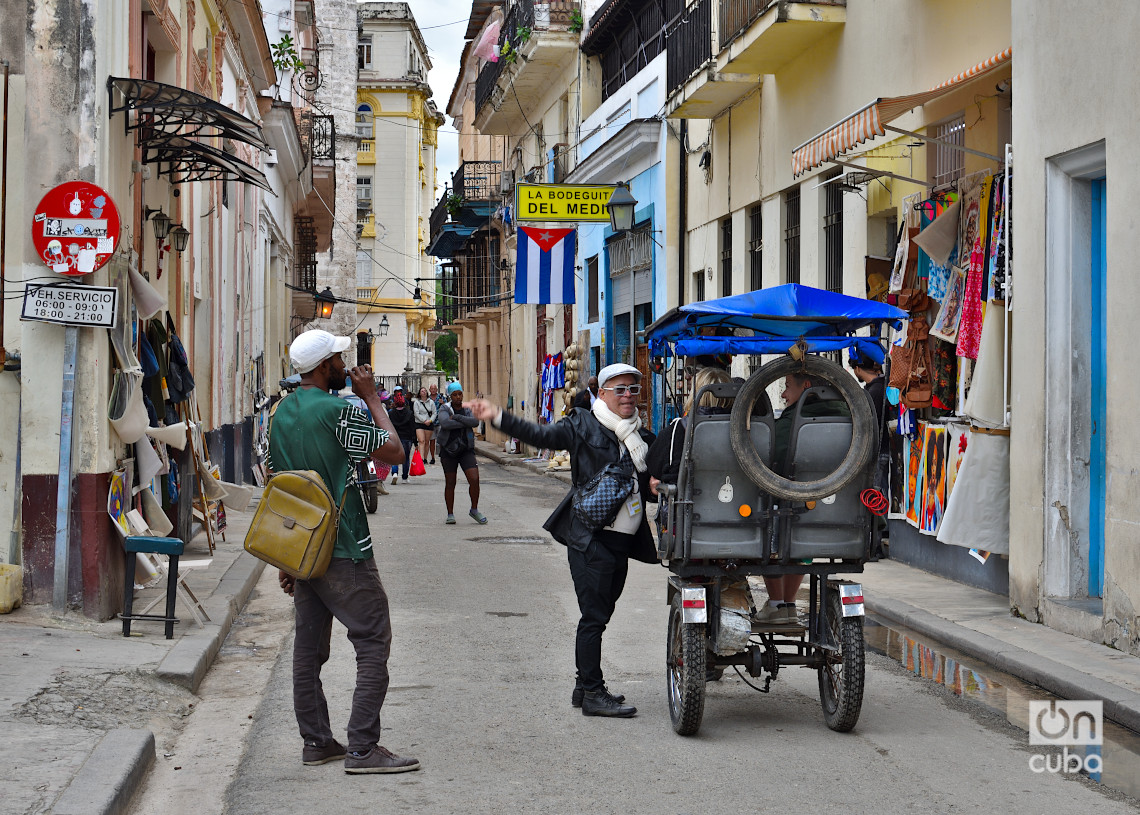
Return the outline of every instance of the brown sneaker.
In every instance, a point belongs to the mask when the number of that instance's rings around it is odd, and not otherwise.
[[[345,758],[344,767],[347,774],[398,773],[417,770],[421,767],[420,762],[416,759],[397,756],[379,745],[362,754],[349,753]]]
[[[313,743],[305,743],[303,750],[303,764],[311,766],[323,764],[344,758],[346,754],[346,748],[334,739],[324,746]]]

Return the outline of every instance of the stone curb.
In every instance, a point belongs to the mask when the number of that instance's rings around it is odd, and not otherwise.
[[[108,731],[50,810],[56,815],[126,815],[131,799],[142,784],[155,760],[156,752],[154,735],[148,730],[141,729],[120,728]]]
[[[570,471],[551,471],[547,469],[546,465],[522,461],[517,455],[505,453],[497,447],[486,442],[477,442],[475,451],[477,455],[488,459],[502,466],[519,467],[529,470],[533,473],[558,479],[568,485],[572,484]]]
[[[1037,686],[1065,699],[1101,699],[1106,717],[1133,730],[1140,730],[1140,694],[1131,691],[982,633],[975,631],[899,600],[881,597],[873,598],[867,597],[866,608],[872,612],[983,661],[997,669]]]
[[[158,677],[196,693],[230,628],[235,617],[245,605],[265,566],[263,562],[243,551],[227,570],[211,596],[203,600],[203,605],[211,621],[201,629],[183,636],[160,663],[156,671]]]

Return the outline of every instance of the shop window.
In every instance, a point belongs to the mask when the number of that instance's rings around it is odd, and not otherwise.
[[[929,127],[930,135],[944,143],[931,143],[928,152],[931,184],[936,188],[950,183],[964,176],[964,152],[956,148],[964,146],[965,120],[964,113]]]
[[[762,288],[762,254],[763,246],[761,204],[756,204],[749,209],[749,258],[750,287],[753,292]]]
[[[592,323],[599,321],[599,285],[598,256],[595,255],[587,259],[587,283],[588,321]]]
[[[730,296],[732,292],[732,220],[731,216],[722,220],[720,225],[721,239],[720,263],[721,283],[721,296]]]
[[[823,225],[824,241],[824,286],[828,291],[843,292],[843,192],[841,183],[833,180],[823,185],[824,203]],[[842,171],[837,169],[829,178],[836,179]]]
[[[785,248],[784,259],[785,283],[800,283],[800,190],[798,186],[784,193],[784,219],[785,223],[784,234]]]

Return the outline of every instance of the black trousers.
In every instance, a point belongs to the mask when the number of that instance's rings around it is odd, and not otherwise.
[[[577,630],[575,650],[577,683],[588,691],[598,691],[604,687],[601,659],[602,637],[624,587],[628,571],[628,553],[633,542],[633,536],[603,531],[596,536],[585,551],[568,548],[568,559],[581,615]]]

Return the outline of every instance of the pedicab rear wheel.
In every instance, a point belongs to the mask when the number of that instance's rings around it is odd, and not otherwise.
[[[863,631],[863,620],[861,616],[843,617],[841,601],[836,591],[827,591],[825,600],[828,604],[828,626],[832,639],[839,648],[839,653],[818,669],[818,681],[825,722],[830,729],[839,732],[848,732],[854,728],[860,715],[865,679],[865,649]]]
[[[667,674],[669,709],[673,728],[678,735],[694,735],[698,730],[702,721],[705,696],[707,637],[704,623],[684,623],[680,596],[678,592],[672,602],[668,630],[667,653]]]
[[[364,500],[367,512],[372,515],[377,511],[378,505],[378,490],[377,483],[373,482],[364,486]]]

